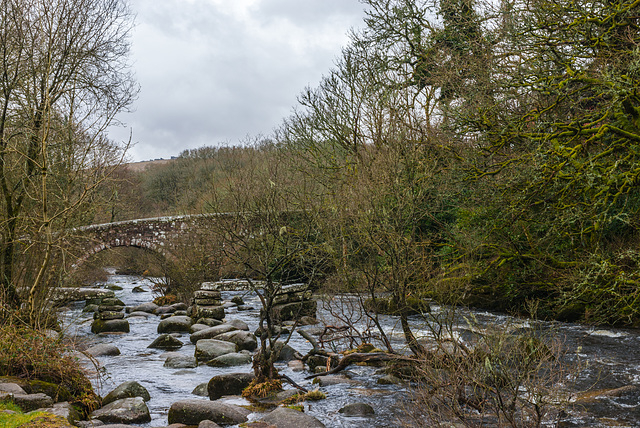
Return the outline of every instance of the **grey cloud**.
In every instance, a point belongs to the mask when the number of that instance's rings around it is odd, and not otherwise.
[[[176,155],[187,148],[224,143],[237,143],[248,135],[269,134],[295,106],[297,95],[308,85],[315,85],[330,68],[345,42],[349,28],[362,23],[363,6],[356,0],[134,0],[133,7],[138,13],[138,24],[132,38],[132,57],[142,91],[133,113],[119,117],[132,129],[133,139],[139,143],[129,152],[132,159],[138,160]],[[109,133],[115,140],[123,140],[129,136],[127,129],[119,129]],[[233,8],[253,4],[242,14],[233,13]]]

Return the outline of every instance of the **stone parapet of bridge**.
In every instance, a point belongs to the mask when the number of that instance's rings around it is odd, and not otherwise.
[[[74,246],[82,252],[74,266],[78,266],[94,255],[104,250],[119,247],[134,247],[148,250],[156,253],[171,261],[177,260],[173,251],[177,243],[183,244],[188,243],[191,237],[195,238],[206,230],[211,230],[213,223],[234,216],[228,212],[218,214],[207,214],[172,216],[131,220],[80,227],[74,230]]]

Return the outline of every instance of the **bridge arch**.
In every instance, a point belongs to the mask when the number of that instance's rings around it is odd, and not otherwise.
[[[179,258],[175,255],[180,253],[181,246],[190,246],[205,232],[211,231],[212,222],[221,221],[234,215],[229,213],[220,214],[205,214],[174,216],[140,219],[87,226],[75,229],[75,237],[74,248],[80,251],[81,256],[77,258],[73,266],[74,269],[86,262],[91,257],[105,250],[120,247],[131,247],[143,249],[159,255],[169,262],[175,264],[179,264]]]

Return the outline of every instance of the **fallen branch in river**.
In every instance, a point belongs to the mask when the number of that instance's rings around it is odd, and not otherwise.
[[[415,358],[402,355],[387,353],[352,353],[341,359],[337,367],[329,371],[315,374],[306,377],[305,379],[311,379],[316,377],[328,375],[337,373],[343,370],[352,364],[366,362],[395,361],[400,361],[416,363],[417,362]]]

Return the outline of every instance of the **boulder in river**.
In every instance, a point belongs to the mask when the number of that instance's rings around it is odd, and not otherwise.
[[[180,423],[187,425],[196,425],[205,420],[209,420],[218,424],[227,425],[236,425],[247,421],[247,417],[250,411],[241,407],[214,401],[208,401],[200,399],[193,399],[179,401],[172,404],[169,410],[168,419],[169,424]]]
[[[222,320],[225,316],[224,307],[220,305],[206,306],[194,305],[189,312],[193,318],[197,319],[202,318],[210,318]]]
[[[214,367],[228,367],[241,365],[248,364],[252,362],[252,358],[251,354],[243,353],[238,353],[236,352],[223,355],[215,358],[207,362],[207,365]]]
[[[186,332],[188,332],[192,324],[192,318],[185,316],[172,316],[163,320],[158,324],[157,331],[159,333]]]
[[[189,331],[192,335],[193,334],[197,332],[211,327],[210,326],[203,324],[196,323],[191,326]]]
[[[279,305],[275,305],[273,308],[273,316],[275,320],[283,321],[290,320],[294,320],[304,316],[312,317],[316,317],[317,307],[317,302],[314,300],[303,300],[305,301],[287,303]]]
[[[275,350],[279,352],[278,356],[277,361],[282,362],[287,362],[298,358],[297,357],[298,352],[293,348],[289,345],[281,341],[277,341],[275,345]],[[260,349],[255,352],[261,352]]]
[[[249,373],[231,373],[229,374],[218,375],[211,378],[207,387],[210,400],[216,400],[225,395],[240,395],[245,388],[249,385],[254,378],[254,375]]]
[[[139,311],[133,311],[135,312],[131,312],[125,317],[128,318],[139,317],[146,318],[154,316],[153,314],[147,312]]]
[[[102,299],[100,304],[102,305],[111,306],[116,306],[123,307],[125,306],[123,302],[123,301],[118,298],[114,297],[106,297]]]
[[[194,299],[212,299],[221,300],[221,292],[216,290],[198,290],[194,292]]]
[[[105,356],[116,356],[121,354],[120,350],[116,346],[112,344],[105,343],[103,344],[98,344],[86,349],[86,353],[94,357]]]
[[[116,311],[105,311],[101,309],[100,308],[102,307],[99,307],[98,311],[94,313],[94,317],[92,317],[96,320],[108,320],[123,319],[124,317],[124,313]]]
[[[325,386],[341,384],[360,385],[361,382],[354,380],[342,375],[325,375],[327,376],[316,377],[312,383],[317,384],[324,387]]]
[[[232,331],[215,336],[216,339],[231,342],[237,345],[239,350],[254,351],[257,347],[257,340],[255,336],[251,333],[247,331],[242,331],[238,330],[236,331]]]
[[[196,386],[192,392],[192,394],[200,396],[207,397],[208,395],[208,382],[206,382],[200,384]]]
[[[114,291],[96,288],[65,287],[60,287],[58,288],[54,288],[50,300],[56,304],[63,304],[74,301],[93,299],[100,299],[104,297],[114,297]]]
[[[194,333],[190,336],[190,341],[195,344],[202,339],[211,339],[223,333],[237,330],[237,328],[229,324],[222,324],[217,326],[211,327],[198,331]]]
[[[156,304],[152,302],[147,302],[134,307],[127,308],[126,311],[129,312],[136,312],[140,311],[141,312],[154,313],[154,312],[159,306]]]
[[[102,402],[104,406],[117,400],[126,398],[139,397],[146,401],[150,401],[150,395],[148,391],[141,385],[135,381],[129,381],[121,384],[114,389],[105,396]]]
[[[96,334],[103,333],[128,333],[130,330],[129,323],[126,319],[103,320],[97,319],[99,320],[94,320],[91,326],[91,331]]]
[[[219,425],[212,421],[208,420],[204,420],[199,423],[198,428],[220,428],[220,425]]]
[[[249,331],[249,326],[243,321],[239,319],[234,319],[227,321],[226,324],[231,325],[235,327],[239,330]]]
[[[195,357],[187,355],[181,355],[176,355],[167,357],[163,365],[164,367],[171,368],[181,369],[188,368],[193,368],[197,367],[197,362]]]
[[[150,413],[144,401],[141,397],[134,397],[116,400],[91,413],[91,418],[98,419],[105,423],[120,423],[124,424],[145,423],[151,421]]]
[[[323,428],[326,426],[314,417],[299,411],[284,407],[278,407],[270,413],[260,420],[278,428],[299,428],[303,427],[308,428]]]
[[[210,318],[198,318],[196,322],[198,324],[203,324],[208,326],[211,327],[217,326],[223,324],[224,322],[218,319]],[[231,321],[229,324],[234,325]]]
[[[371,416],[375,414],[374,409],[369,404],[363,403],[352,403],[340,408],[339,412],[346,416],[351,417],[362,417]]]
[[[212,339],[202,339],[197,342],[195,352],[195,356],[198,362],[203,362],[205,363],[219,356],[235,352],[237,352],[237,347],[234,343]]]
[[[149,348],[161,349],[168,350],[173,350],[181,348],[184,344],[178,339],[169,334],[162,334],[151,343],[148,347]]]

